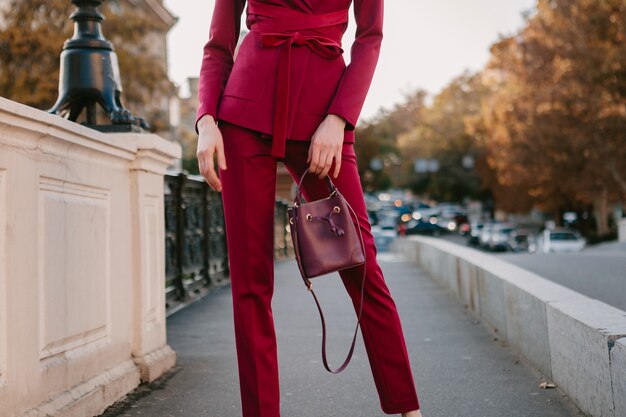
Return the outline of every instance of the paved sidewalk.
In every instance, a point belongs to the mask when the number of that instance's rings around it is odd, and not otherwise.
[[[392,254],[380,253],[379,260],[401,317],[423,417],[547,417],[584,416],[559,389],[540,389],[539,384],[546,379],[467,312],[459,302],[425,275],[416,265]],[[152,385],[142,385],[125,400],[110,408],[103,416],[196,417],[240,417],[241,413],[232,317],[231,286],[226,286],[168,318],[168,343],[177,353],[177,367]],[[335,375],[326,372],[321,362],[321,330],[318,313],[313,299],[302,283],[295,260],[276,263],[276,284],[273,307],[278,340],[282,417],[383,417],[360,333],[351,363],[343,373]],[[337,274],[317,278],[314,285],[325,313],[329,335],[329,359],[331,367],[337,367],[347,353],[356,316]]]

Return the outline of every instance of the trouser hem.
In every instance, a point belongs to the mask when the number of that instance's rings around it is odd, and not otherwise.
[[[415,410],[419,409],[419,402],[413,401],[407,401],[409,402],[400,403],[388,404],[382,407],[382,411],[387,414],[395,414],[404,413]]]

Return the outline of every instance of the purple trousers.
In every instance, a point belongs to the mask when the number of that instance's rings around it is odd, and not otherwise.
[[[277,345],[271,304],[274,288],[274,218],[277,159],[271,155],[271,141],[259,132],[221,121],[219,127],[223,137],[227,169],[217,171],[221,181],[233,303],[235,336],[243,417],[280,417]],[[367,262],[363,309],[360,328],[382,409],[388,415],[419,409],[419,404],[398,312],[376,258],[376,249],[364,201],[353,143],[344,143],[339,177],[331,179],[353,208],[359,219],[365,246]],[[309,141],[288,140],[283,162],[294,180],[298,182],[307,165]],[[343,269],[339,274],[355,308],[360,306],[362,267]],[[305,175],[301,188],[303,196],[309,201],[328,196],[328,185],[316,174]],[[334,161],[329,173],[333,173]]]

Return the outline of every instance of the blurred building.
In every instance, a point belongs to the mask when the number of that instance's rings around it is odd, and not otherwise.
[[[108,0],[107,3],[113,12],[117,14],[123,14],[129,8],[140,8],[157,26],[157,30],[146,34],[144,45],[151,55],[157,57],[165,71],[168,67],[167,44],[167,35],[170,30],[176,23],[178,18],[171,13],[164,5],[162,0]],[[114,34],[107,33],[106,27],[106,23],[103,23],[103,29],[105,37],[110,37]],[[9,1],[7,0],[0,0],[1,1]]]
[[[141,44],[136,45],[136,55],[145,58],[154,58],[159,64],[164,74],[168,74],[169,59],[168,55],[167,38],[169,32],[178,20],[164,5],[162,0],[105,0],[112,12],[122,16],[129,10],[139,8],[150,21],[155,24],[156,30],[147,31]],[[171,141],[180,142],[180,138],[176,135],[174,123],[177,119],[178,113],[172,105],[178,99],[178,88],[168,78],[166,91],[163,95],[152,90],[150,99],[143,100],[140,109],[132,109],[133,115],[145,118],[151,125],[157,134]],[[106,19],[103,23],[104,36],[111,40],[115,46],[125,41],[107,29]],[[181,169],[181,159],[168,168],[173,169]],[[133,48],[133,43],[124,42],[125,48]],[[122,101],[124,104],[124,93],[122,93]]]
[[[168,74],[169,59],[168,55],[167,36],[169,32],[178,20],[164,5],[162,0],[108,0],[108,4],[112,12],[122,15],[132,8],[138,8],[155,24],[156,30],[147,31],[141,44],[136,46],[138,56],[155,59],[159,64],[164,74]],[[175,128],[172,122],[176,120],[177,114],[176,109],[172,107],[172,102],[178,98],[178,90],[174,83],[169,80],[165,94],[159,93],[141,103],[141,109],[134,109],[133,114],[145,118],[151,125],[157,134],[171,141],[180,142],[179,138],[175,135]],[[114,46],[124,40],[116,38],[116,34],[106,30],[106,19],[103,25],[104,35],[112,41]],[[180,169],[182,161],[178,160],[169,169]],[[132,44],[125,43],[126,48],[132,47]]]
[[[164,73],[168,74],[168,59],[167,36],[169,32],[178,20],[163,4],[163,0],[109,0],[108,3],[113,13],[123,14],[130,8],[138,8],[156,24],[156,30],[146,32],[141,46],[137,46],[138,52],[141,47],[141,56],[155,58],[160,65]],[[170,108],[170,101],[179,94],[174,84],[170,80],[167,92],[162,95],[143,104],[141,111],[138,115],[147,119],[157,130],[160,135],[167,137],[171,127],[169,123],[171,119]],[[115,45],[119,40],[115,39],[115,34],[107,32],[106,21],[102,24],[105,36],[112,40]],[[131,45],[125,44],[125,48]]]

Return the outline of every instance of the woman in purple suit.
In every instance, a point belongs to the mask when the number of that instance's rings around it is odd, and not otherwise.
[[[216,0],[208,41],[204,48],[199,81],[199,103],[195,128],[199,136],[197,150],[200,171],[211,187],[222,193],[229,256],[240,389],[244,417],[280,417],[277,347],[271,304],[274,287],[274,209],[277,161],[282,161],[296,182],[307,167],[312,174],[304,177],[301,189],[308,202],[329,195],[324,177],[328,174],[356,212],[364,239],[367,263],[365,293],[360,327],[383,413],[410,417],[422,417],[398,312],[376,258],[376,249],[365,205],[354,149],[354,129],[372,80],[382,42],[383,0],[354,0],[354,12],[357,28],[349,65],[345,64],[341,41],[348,24],[348,13],[352,0],[247,0],[246,27],[250,30],[237,49],[241,19],[246,0]],[[363,265],[339,271],[342,281],[355,307],[360,306]],[[218,173],[213,167],[217,156]]]

